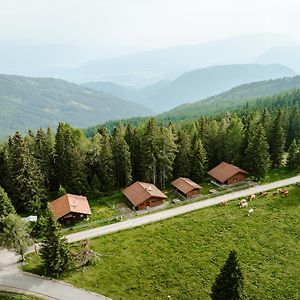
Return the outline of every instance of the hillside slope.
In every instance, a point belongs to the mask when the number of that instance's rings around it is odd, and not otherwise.
[[[296,88],[300,88],[300,76],[296,76],[289,78],[284,78],[251,83],[238,86],[220,94],[191,104],[183,104],[165,113],[159,115],[158,118],[177,119],[193,118],[201,114],[207,115],[234,109],[244,104],[249,100],[261,97],[273,95]]]
[[[142,100],[143,105],[150,107],[154,110],[160,112],[168,110],[187,102],[192,102],[212,96],[225,91],[239,85],[252,82],[278,78],[295,75],[294,71],[282,65],[267,65],[250,64],[246,65],[232,65],[216,66],[195,70],[184,74],[170,83],[155,94]]]
[[[87,127],[92,125],[110,120],[130,117],[135,116],[144,116],[150,113],[149,110],[135,103],[132,103],[104,93],[91,90],[72,83],[61,80],[49,78],[33,78],[9,75],[0,75],[0,99],[1,103],[0,118],[0,136],[2,137],[19,130],[23,132],[29,129],[36,129],[40,127],[55,126],[61,121],[67,122],[76,127]]]

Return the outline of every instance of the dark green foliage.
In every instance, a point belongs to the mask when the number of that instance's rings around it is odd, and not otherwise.
[[[61,123],[58,128],[55,139],[55,167],[57,179],[59,184],[63,186],[71,193],[80,194],[84,194],[87,189],[87,184],[85,164],[85,156],[82,149],[78,143],[76,132],[69,125]]]
[[[69,270],[72,265],[72,260],[69,249],[69,246],[65,238],[62,237],[60,226],[49,211],[46,217],[44,236],[44,239],[42,243],[41,250],[41,256],[42,258],[44,271],[46,275],[54,276],[56,277],[65,272]]]
[[[8,154],[7,158],[8,184],[7,183],[8,192],[17,211],[25,211],[31,213],[38,213],[41,208],[45,204],[46,197],[44,181],[44,177],[33,156],[26,142],[22,138],[18,132],[8,141]]]
[[[191,173],[191,177],[194,181],[199,182],[203,180],[206,174],[207,164],[207,156],[206,151],[200,138],[197,138],[194,144],[192,151],[191,161],[192,161],[191,167],[192,171]]]
[[[293,141],[290,146],[288,151],[287,166],[289,169],[294,170],[299,170],[300,168],[300,147],[296,140],[293,140]]]
[[[66,189],[62,186],[60,185],[57,193],[57,197],[60,197],[66,194],[67,194]]]
[[[216,278],[215,282],[212,287],[211,300],[238,300],[243,299],[243,288],[244,284],[243,282],[244,278],[238,261],[237,252],[233,250],[230,253],[227,260],[221,270],[219,275]]]
[[[132,179],[132,168],[131,163],[130,152],[129,147],[125,139],[124,134],[124,128],[119,124],[114,130],[112,136],[112,148],[114,163],[114,167],[116,174],[116,181],[118,186],[121,187],[127,186],[131,183]]]
[[[1,186],[0,189],[0,217],[5,216],[6,216],[11,213],[15,213],[15,211],[14,207],[11,202],[7,194]]]
[[[1,246],[14,251],[22,257],[22,260],[24,260],[24,256],[28,248],[32,243],[29,233],[28,226],[16,213],[11,213],[6,216],[0,217],[0,229],[1,227],[0,236],[0,246]]]

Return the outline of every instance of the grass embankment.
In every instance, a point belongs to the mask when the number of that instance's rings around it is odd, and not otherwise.
[[[245,292],[248,299],[300,299],[299,283],[300,273],[300,262],[299,258],[300,248],[300,223],[299,219],[300,211],[300,187],[292,186],[288,197],[276,196],[259,197],[249,204],[255,210],[251,217],[247,217],[247,209],[241,209],[237,206],[238,200],[233,201],[226,206],[206,208],[198,211],[150,225],[97,238],[91,241],[92,248],[102,255],[100,261],[95,265],[84,268],[67,275],[63,279],[79,287],[106,295],[114,299],[168,299],[168,294],[173,299],[209,299],[210,287],[232,248],[237,250],[245,279]],[[39,271],[39,261],[35,256],[31,256],[25,269],[29,271]]]
[[[0,299],[3,300],[37,300],[42,298],[37,298],[32,296],[19,294],[5,292],[1,292],[0,290]]]

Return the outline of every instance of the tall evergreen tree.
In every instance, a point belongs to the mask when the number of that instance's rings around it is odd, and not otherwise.
[[[126,143],[128,144],[129,148],[131,161],[132,171],[132,175],[133,181],[141,180],[141,166],[140,162],[141,156],[141,141],[138,130],[135,128],[131,128],[133,127],[129,124],[126,129],[125,136]]]
[[[41,255],[45,274],[52,276],[57,276],[69,270],[72,264],[72,260],[69,249],[69,245],[64,237],[62,237],[60,225],[54,219],[50,211],[46,217],[46,221],[44,233],[44,239],[42,243],[41,250]]]
[[[15,210],[7,194],[1,186],[0,188],[0,217],[6,216],[11,213],[15,213]]]
[[[286,136],[285,138],[285,133],[283,128],[282,119],[282,112],[280,109],[275,119],[272,126],[270,134],[269,147],[270,145],[270,154],[272,162],[272,166],[274,167],[278,167],[282,165]]]
[[[58,127],[55,139],[55,168],[57,176],[58,183],[66,188],[69,192],[78,194],[82,194],[86,192],[87,186],[87,182],[85,164],[85,156],[83,152],[76,143],[76,140],[73,134],[72,128],[66,124],[60,123]]]
[[[191,173],[191,143],[189,135],[186,130],[185,130],[178,132],[177,148],[178,150],[176,154],[174,165],[174,178],[181,177],[190,177]]]
[[[300,169],[300,147],[296,140],[293,140],[293,141],[290,146],[288,151],[287,166],[289,169],[294,170]]]
[[[269,168],[270,164],[270,159],[268,150],[269,148],[266,137],[264,129],[260,122],[259,118],[254,118],[251,122],[249,128],[247,146],[245,151],[244,162],[245,160],[246,170],[253,174],[257,179],[263,178],[266,174]]]
[[[43,175],[36,163],[34,158],[26,142],[22,139],[21,135],[17,132],[12,139],[9,140],[8,148],[7,167],[8,165],[9,194],[17,211],[25,211],[31,213],[38,213],[41,207],[41,205],[46,203],[46,196]]]
[[[236,251],[232,250],[230,253],[227,260],[221,270],[219,275],[217,276],[215,281],[212,287],[211,300],[239,300],[244,298],[243,293],[244,282],[243,284],[244,279],[241,268],[240,268]]]
[[[200,182],[204,177],[206,173],[207,167],[207,156],[206,151],[202,142],[200,138],[197,138],[194,145],[192,152],[191,161],[191,165],[192,171],[191,175],[192,179],[196,181],[196,182]]]
[[[166,182],[170,180],[173,174],[174,160],[176,155],[177,147],[175,141],[176,141],[176,137],[174,133],[173,127],[170,123],[169,126],[164,128],[161,126],[158,134],[158,138],[157,142],[159,147],[157,161],[157,171],[158,183],[161,189],[166,187]]]
[[[119,124],[114,130],[112,136],[112,148],[114,160],[115,169],[116,177],[116,181],[119,187],[127,186],[131,183],[132,179],[132,170],[129,147],[122,132],[122,129]]]
[[[155,122],[153,118],[151,118],[146,125],[146,128],[142,138],[141,153],[141,167],[143,179],[145,181],[153,183],[155,185],[157,181],[157,168],[159,148],[158,145],[158,130],[156,126]]]

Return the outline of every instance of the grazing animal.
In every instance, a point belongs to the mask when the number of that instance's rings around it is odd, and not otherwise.
[[[226,206],[228,203],[226,201],[222,201],[224,202],[219,203],[219,206]]]
[[[252,208],[248,210],[248,216],[251,216],[252,215],[254,210]]]
[[[248,204],[249,203],[245,202],[240,204],[240,208],[244,208],[248,206]]]
[[[283,196],[288,196],[289,191],[287,190],[286,189],[283,193],[282,192]]]
[[[256,197],[255,193],[254,195],[253,193],[250,197],[249,195],[249,201],[251,201],[255,199]]]
[[[268,192],[262,192],[261,196],[264,197],[268,195]]]
[[[274,196],[278,195],[278,192],[276,191],[271,194]]]
[[[278,188],[280,189],[277,189],[277,193],[281,193],[282,192],[282,188]]]

